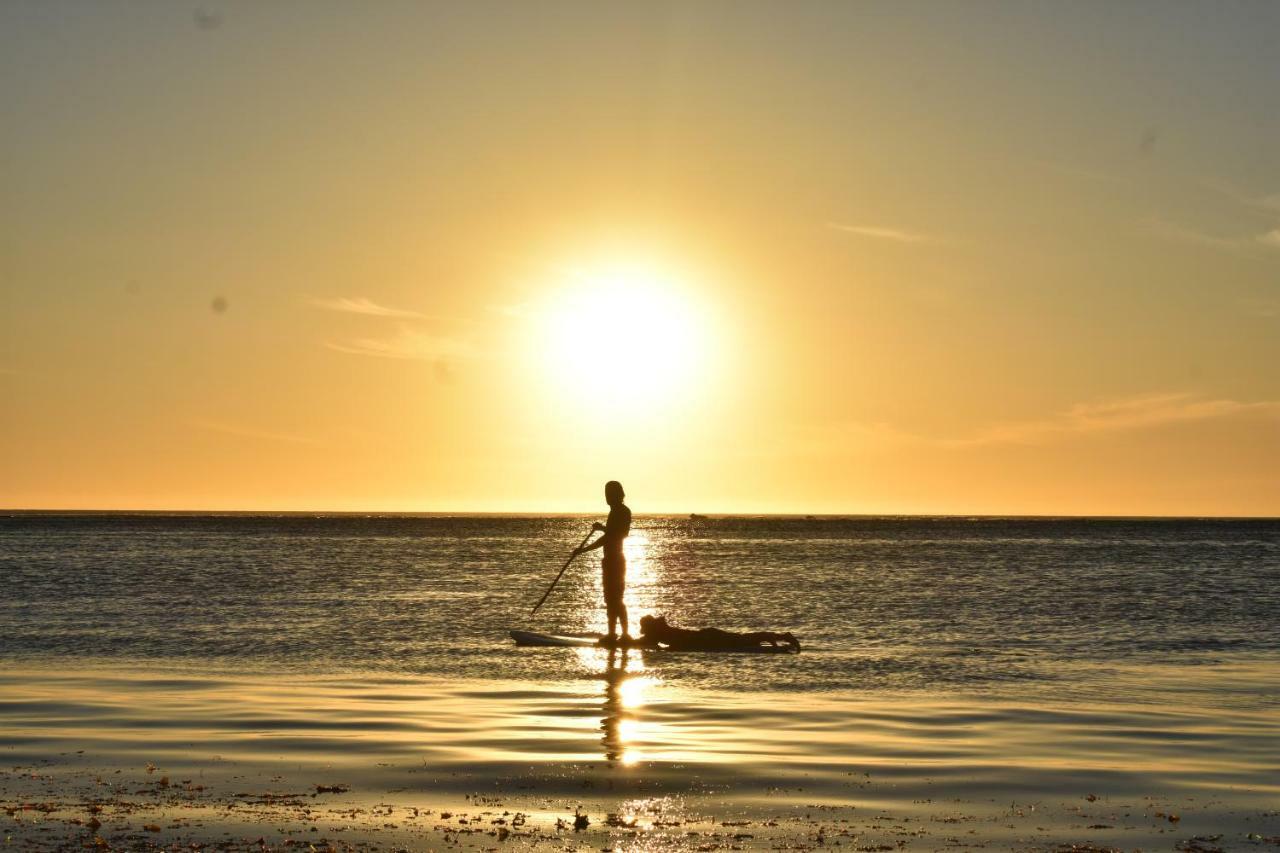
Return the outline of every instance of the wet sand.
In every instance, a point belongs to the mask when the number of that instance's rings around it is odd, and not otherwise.
[[[1008,687],[983,693],[782,693],[693,690],[665,681],[639,656],[611,664],[603,651],[546,650],[597,674],[551,684],[408,677],[402,674],[137,670],[121,665],[13,667],[0,674],[0,798],[5,844],[14,849],[110,848],[325,849],[799,849],[833,846],[856,850],[1019,849],[1263,850],[1280,848],[1280,722],[1270,690],[1277,678],[1268,659],[1109,674],[1109,684],[1134,686],[1084,696]]]

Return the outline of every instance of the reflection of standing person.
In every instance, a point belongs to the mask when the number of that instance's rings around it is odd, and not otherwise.
[[[603,547],[602,567],[604,596],[608,621],[608,640],[616,639],[615,625],[620,619],[622,636],[629,636],[627,611],[624,601],[626,565],[623,543],[630,531],[631,512],[624,502],[625,495],[622,485],[617,481],[609,481],[605,486],[605,498],[611,509],[606,524],[594,523],[593,530],[603,532],[602,536],[594,542],[577,549],[577,554]]]
[[[621,726],[622,721],[628,717],[621,692],[621,686],[631,676],[628,672],[628,649],[624,646],[619,654],[618,649],[610,647],[605,671],[603,675],[605,682],[605,697],[603,707],[604,716],[601,722],[602,738],[606,759],[611,763],[626,760],[626,745]]]

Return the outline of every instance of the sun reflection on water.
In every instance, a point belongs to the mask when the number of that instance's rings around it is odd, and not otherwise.
[[[624,553],[627,560],[625,601],[629,614],[629,631],[633,636],[639,633],[638,623],[640,616],[648,613],[661,585],[659,566],[651,558],[651,541],[644,531],[633,531],[624,542]],[[588,575],[591,588],[591,608],[589,612],[581,614],[584,626],[583,630],[599,633],[607,632],[607,618],[605,614],[600,559],[596,557]],[[582,663],[589,665],[585,658]]]
[[[604,716],[600,725],[605,758],[610,764],[632,765],[642,758],[636,747],[640,730],[637,712],[644,707],[646,690],[657,683],[657,679],[645,673],[645,667],[640,654],[623,649],[609,651],[602,677],[605,683],[605,693],[602,709]]]
[[[613,765],[630,766],[646,757],[637,748],[647,727],[638,717],[646,704],[648,691],[660,682],[647,669],[642,652],[638,650],[578,647],[573,649],[583,669],[598,673],[605,686],[599,726],[605,761]],[[641,605],[651,603],[660,585],[660,569],[650,556],[651,542],[645,532],[637,529],[628,537],[624,544],[627,566],[625,598],[629,613],[629,631],[636,636],[640,616],[649,611]],[[590,575],[592,592],[590,612],[581,614],[587,630],[603,633],[608,629],[603,603],[602,579],[597,563]]]

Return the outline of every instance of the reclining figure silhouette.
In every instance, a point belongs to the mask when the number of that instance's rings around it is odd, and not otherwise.
[[[695,651],[744,651],[786,647],[795,652],[800,651],[800,643],[792,633],[763,632],[735,633],[715,628],[687,629],[671,625],[664,616],[654,616],[646,615],[640,619],[641,636],[632,644],[639,646],[656,646],[660,644],[672,650]]]

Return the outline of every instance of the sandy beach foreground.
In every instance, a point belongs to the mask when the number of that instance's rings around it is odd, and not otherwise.
[[[1198,685],[1184,682],[1182,708],[1144,704],[1141,689],[1131,696],[720,693],[686,689],[661,681],[641,659],[610,669],[602,651],[570,652],[578,663],[603,664],[602,677],[551,684],[432,680],[399,674],[204,673],[152,669],[143,675],[121,665],[9,669],[0,677],[0,769],[5,844],[14,849],[810,849],[831,846],[866,851],[994,848],[1207,851],[1280,847],[1280,720],[1265,699],[1252,703],[1231,686],[1266,684],[1266,661],[1203,667]],[[1146,671],[1148,682],[1186,677],[1186,670]]]

